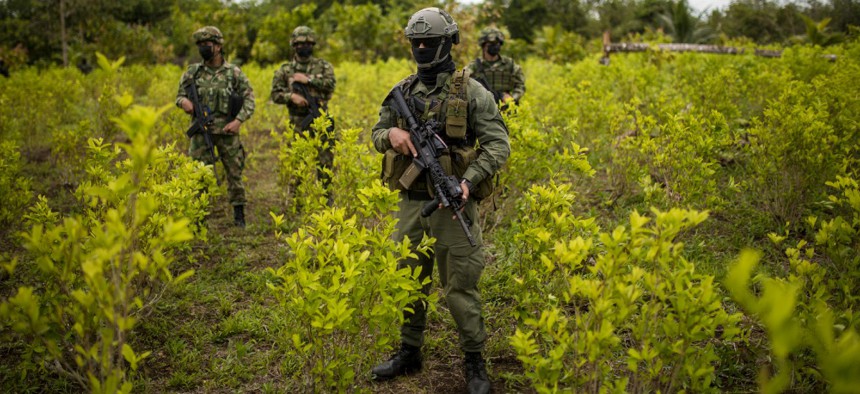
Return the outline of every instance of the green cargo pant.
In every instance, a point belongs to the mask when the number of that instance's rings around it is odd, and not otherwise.
[[[244,167],[245,159],[245,152],[238,135],[216,134],[212,134],[213,142],[216,152],[220,159],[226,173],[226,177],[228,184],[229,203],[234,206],[241,205],[246,205],[245,191],[242,179],[242,171]],[[197,134],[191,138],[189,154],[193,159],[201,161],[208,165],[214,165],[214,159],[209,152],[203,134]]]
[[[420,211],[428,201],[424,199],[411,199],[406,192],[401,192],[395,240],[402,240],[404,236],[408,237],[413,245],[417,245],[425,233],[437,239],[430,257],[418,253],[418,259],[410,259],[400,262],[400,267],[421,267],[421,279],[432,276],[434,259],[438,267],[446,303],[457,325],[462,350],[466,352],[482,352],[486,336],[482,312],[480,294],[477,285],[484,267],[484,255],[481,247],[482,241],[481,229],[475,221],[478,219],[477,204],[473,199],[468,202],[464,212],[473,222],[470,229],[478,245],[472,248],[459,223],[452,219],[453,215],[450,209],[439,209],[428,218],[421,218]],[[411,305],[415,313],[405,313],[406,321],[401,328],[401,342],[407,344],[420,347],[423,343],[426,320],[426,306],[421,302]],[[430,286],[426,285],[422,291],[429,295]]]

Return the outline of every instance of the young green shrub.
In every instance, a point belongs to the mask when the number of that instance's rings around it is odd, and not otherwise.
[[[726,278],[726,285],[735,300],[749,312],[759,318],[769,338],[774,372],[763,367],[759,380],[760,386],[764,392],[780,392],[788,389],[823,390],[822,384],[835,393],[854,390],[860,382],[860,338],[858,334],[860,319],[854,310],[857,302],[856,288],[860,285],[860,258],[857,253],[860,242],[860,189],[856,180],[849,177],[837,177],[836,181],[826,183],[838,193],[829,196],[830,217],[810,216],[805,222],[810,226],[811,240],[801,239],[792,246],[785,248],[788,272],[785,278],[769,278],[763,275],[751,276],[761,256],[752,252],[743,253]],[[783,243],[790,234],[780,235],[771,232],[770,239],[777,244]],[[761,289],[760,296],[750,291],[750,282]]]
[[[547,186],[533,185],[521,200],[516,217],[529,219],[515,221],[508,230],[500,230],[497,240],[506,257],[515,287],[511,293],[515,294],[514,311],[516,319],[521,320],[539,313],[541,308],[559,301],[556,297],[566,285],[566,278],[574,274],[567,265],[559,264],[555,254],[558,240],[589,239],[598,229],[593,218],[584,219],[576,216],[572,212],[575,196],[569,185],[551,182]]]
[[[354,198],[353,191],[370,186],[374,180],[379,179],[379,155],[372,153],[370,145],[360,141],[362,130],[358,128],[339,129],[339,135],[333,149],[334,154],[332,183],[330,187],[334,196],[336,206],[348,206]]]
[[[814,291],[810,293],[809,289],[820,289],[823,270],[815,269],[814,264],[804,260],[797,255],[792,256],[792,275],[787,278],[773,278],[763,275],[752,276],[760,258],[760,253],[748,250],[741,254],[726,276],[725,284],[735,301],[759,320],[767,334],[771,351],[772,366],[763,366],[758,378],[760,390],[765,393],[780,393],[792,388],[807,391],[827,391],[839,393],[855,392],[860,383],[860,336],[855,325],[844,325],[845,317],[853,314],[851,310],[836,311],[824,301],[827,297],[826,291]],[[759,290],[754,292],[750,289],[751,284]]]
[[[131,143],[111,147],[94,140],[90,140],[91,159],[88,164],[89,179],[75,192],[86,208],[83,214],[60,218],[48,206],[46,199],[40,198],[27,218],[32,227],[22,235],[28,255],[20,260],[35,277],[21,279],[32,284],[21,286],[14,295],[0,303],[0,325],[10,327],[24,342],[24,364],[51,369],[67,376],[91,393],[129,393],[133,390],[130,375],[151,352],[132,349],[130,340],[135,326],[145,315],[149,307],[159,299],[165,286],[175,285],[191,275],[191,270],[175,277],[170,268],[176,251],[193,238],[189,218],[199,218],[206,207],[205,203],[188,202],[194,199],[207,200],[206,194],[199,195],[201,188],[215,181],[207,169],[172,151],[172,147],[158,149],[153,144],[151,130],[165,108],[158,110],[142,107],[133,107],[115,122],[118,128],[126,133]],[[12,274],[17,266],[14,261],[2,266]]]
[[[0,226],[4,229],[16,229],[25,210],[24,209],[29,203],[32,197],[30,191],[30,181],[21,175],[22,164],[19,149],[16,143],[12,141],[4,141],[0,143]]]
[[[294,324],[293,330],[285,333],[281,343],[303,363],[294,376],[302,391],[346,392],[354,390],[355,379],[370,370],[371,363],[378,361],[381,352],[390,349],[402,323],[404,308],[412,302],[429,300],[421,292],[422,284],[417,280],[418,272],[397,268],[398,261],[413,255],[408,240],[396,241],[392,239],[396,221],[389,213],[396,208],[397,194],[375,180],[371,186],[357,191],[351,215],[343,208],[331,208],[309,215],[307,223],[291,235],[275,234],[287,243],[291,251],[287,261],[276,269],[266,269],[275,279],[268,284],[283,311]],[[276,228],[280,228],[285,217],[272,214]],[[419,253],[427,253],[430,244],[429,240],[418,246]]]
[[[730,315],[722,308],[720,295],[714,285],[712,276],[696,274],[694,263],[683,257],[684,245],[675,241],[677,237],[705,220],[707,213],[677,209],[661,212],[654,209],[653,220],[634,212],[630,218],[630,228],[620,226],[611,232],[601,232],[595,238],[579,236],[573,239],[548,234],[548,239],[555,239],[552,256],[530,266],[547,275],[561,266],[568,276],[558,275],[562,286],[554,286],[555,293],[546,295],[547,305],[537,314],[521,319],[510,341],[535,389],[542,393],[575,390],[582,392],[675,392],[679,391],[716,392],[713,381],[715,375],[716,347],[723,341],[732,341],[738,332],[739,314]]]
[[[272,132],[273,137],[277,139],[279,144],[278,158],[279,162],[279,173],[278,184],[284,192],[284,204],[289,213],[295,215],[300,212],[311,213],[318,211],[326,205],[325,190],[317,172],[318,163],[317,158],[318,153],[324,145],[331,143],[322,138],[323,134],[328,135],[327,131],[313,135],[307,132],[295,132],[291,124],[286,121],[284,133]],[[315,120],[314,127],[325,122],[324,116]],[[325,130],[324,126],[316,130]]]
[[[758,196],[755,208],[767,213],[774,224],[792,223],[799,224],[813,204],[825,196],[824,183],[851,168],[845,166],[856,161],[858,137],[854,130],[838,128],[830,121],[834,118],[829,103],[818,95],[816,85],[795,81],[786,86],[780,98],[771,102],[760,120],[756,120],[750,131],[749,160],[747,166],[746,192]]]

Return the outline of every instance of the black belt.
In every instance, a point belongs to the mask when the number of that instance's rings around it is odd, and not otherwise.
[[[407,198],[411,200],[424,200],[429,201],[433,199],[429,193],[428,191],[418,191],[409,190],[401,192],[406,194]]]

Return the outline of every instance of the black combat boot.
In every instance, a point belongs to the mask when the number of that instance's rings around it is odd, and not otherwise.
[[[422,367],[422,355],[419,347],[411,346],[403,343],[401,349],[388,360],[374,367],[371,372],[374,380],[385,380],[404,375],[420,371]]]
[[[464,373],[466,382],[468,387],[468,392],[471,394],[485,394],[490,392],[491,385],[488,376],[486,369],[485,362],[480,352],[466,352],[464,365],[465,373]]]
[[[234,208],[234,223],[237,227],[244,228],[246,227],[244,212],[244,206],[242,205],[236,205],[232,208]]]

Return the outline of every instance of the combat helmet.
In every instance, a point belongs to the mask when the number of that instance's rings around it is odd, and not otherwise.
[[[194,32],[192,36],[195,43],[210,41],[216,44],[224,46],[224,40],[223,36],[221,32],[217,27],[211,26],[206,26],[201,28]]]
[[[297,26],[291,34],[290,43],[293,47],[296,43],[307,42],[314,44],[316,43],[314,31],[310,27],[304,26]]]
[[[479,46],[482,46],[486,43],[494,41],[498,41],[499,43],[504,44],[504,35],[498,28],[489,27],[481,30],[478,41]]]
[[[405,29],[405,34],[408,39],[418,38],[443,37],[451,37],[453,45],[459,43],[459,31],[458,26],[447,12],[439,8],[434,7],[430,7],[420,10],[412,15]]]
[[[418,63],[418,68],[427,68],[432,67],[446,60],[450,55],[451,45],[459,43],[459,29],[450,14],[440,8],[430,7],[418,11],[411,16],[404,30],[405,36],[411,41],[415,39],[428,38],[443,38],[442,44],[438,46],[433,60],[429,63]]]

